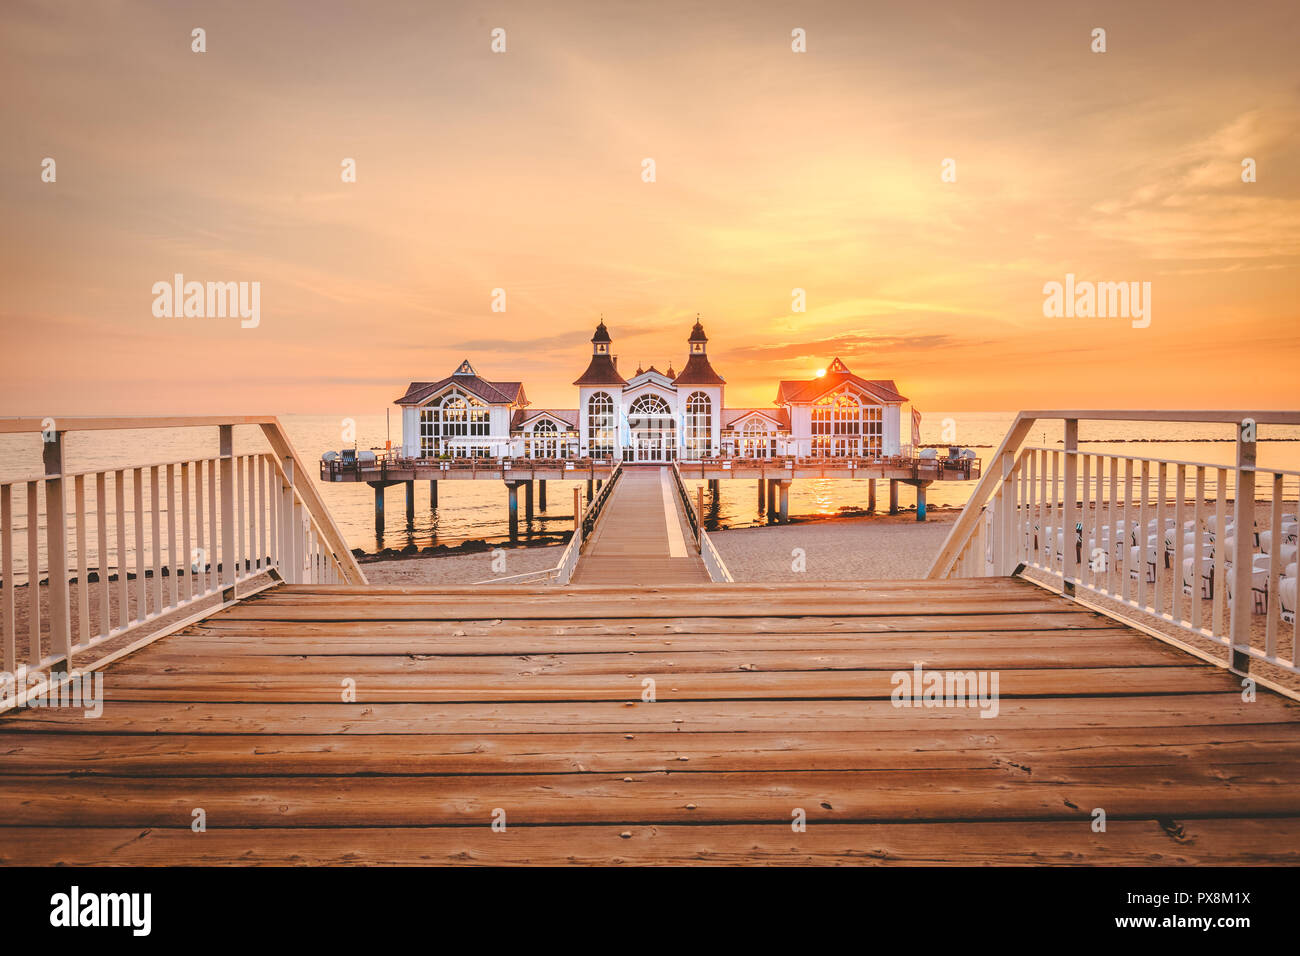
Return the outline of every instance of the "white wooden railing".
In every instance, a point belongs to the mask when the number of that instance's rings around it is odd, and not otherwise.
[[[696,501],[692,503],[679,466],[675,461],[672,467],[675,485],[694,538],[694,542],[712,583],[734,583],[734,579],[707,532],[703,512],[703,486],[698,487]]]
[[[30,433],[43,450],[44,474],[0,483],[0,681],[0,708],[20,702],[24,691],[43,672],[93,667],[84,654],[108,642],[139,633],[144,644],[195,620],[190,616],[162,631],[147,626],[186,609],[206,605],[201,618],[275,582],[365,584],[364,576],[275,417],[119,418],[0,419],[0,434]],[[215,426],[219,448],[216,456],[87,471],[67,471],[64,466],[65,437],[69,432]],[[234,425],[260,425],[269,451],[235,455],[232,438]]]
[[[1090,594],[1105,600],[1098,607],[1110,614],[1118,609],[1127,621],[1164,635],[1193,636],[1224,648],[1223,664],[1245,674],[1255,660],[1298,674],[1296,650],[1297,502],[1300,498],[1300,472],[1256,466],[1256,429],[1262,425],[1300,425],[1300,412],[1051,412],[1021,412],[928,572],[931,578],[995,576],[1030,572],[1058,583],[1066,595]],[[1235,464],[1227,465],[1085,451],[1078,448],[1078,422],[1083,420],[1232,424],[1237,433]],[[1036,421],[1063,419],[1066,437],[1062,448],[1021,446]]]
[[[594,495],[580,515],[575,517],[575,525],[573,533],[555,570],[557,583],[567,586],[571,581],[576,569],[586,542],[590,539],[603,513],[604,507],[612,495],[615,484],[621,474],[622,462],[616,459],[609,477],[604,483],[598,493]]]

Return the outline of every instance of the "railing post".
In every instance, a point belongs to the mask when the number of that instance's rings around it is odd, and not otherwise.
[[[1065,451],[1064,474],[1062,535],[1063,551],[1063,592],[1072,597],[1075,593],[1075,580],[1077,573],[1077,554],[1074,544],[1075,526],[1078,522],[1077,501],[1078,460],[1078,419],[1066,419],[1064,423],[1064,447]]]
[[[703,521],[704,509],[703,501],[704,493],[704,488],[702,484],[697,489],[696,516],[696,543],[698,549],[702,544]]]
[[[219,430],[219,463],[221,490],[220,507],[221,541],[221,567],[220,576],[223,603],[234,600],[236,575],[235,560],[235,527],[237,519],[235,512],[234,491],[233,429],[232,425],[220,425]]]
[[[993,549],[996,576],[1008,576],[1014,568],[1011,559],[1010,543],[1014,525],[1014,517],[1011,512],[1008,490],[1010,486],[1010,477],[1014,470],[1015,454],[1008,450],[1002,455],[1000,484],[994,498],[996,505],[994,528],[997,537]]]
[[[1230,667],[1245,674],[1250,668],[1250,657],[1246,650],[1250,645],[1253,597],[1252,593],[1254,529],[1255,525],[1255,486],[1256,442],[1244,440],[1245,426],[1238,422],[1236,444],[1236,478],[1234,498],[1234,545],[1232,553],[1233,602],[1230,612]],[[1280,547],[1280,541],[1273,546]]]
[[[65,658],[67,670],[71,671],[70,610],[67,553],[67,528],[62,476],[63,468],[63,432],[55,431],[51,439],[43,442],[44,469],[46,474],[45,491],[47,538],[47,555],[49,580],[50,649],[52,654],[61,655]],[[39,582],[38,568],[32,565],[29,569],[29,587],[35,590]],[[86,582],[80,580],[79,587],[84,588]]]
[[[282,533],[281,537],[280,572],[287,583],[293,584],[300,583],[298,573],[300,548],[294,522],[295,517],[294,498],[294,463],[291,456],[285,456],[282,460],[285,478],[282,490],[282,506],[280,512]]]

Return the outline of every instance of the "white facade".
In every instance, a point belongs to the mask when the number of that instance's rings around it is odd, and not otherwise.
[[[776,456],[885,458],[902,453],[902,405],[907,401],[889,380],[869,381],[853,374],[838,358],[813,379],[781,382],[774,407],[732,410],[725,408],[725,381],[714,371],[707,357],[707,339],[698,320],[689,339],[688,361],[680,374],[641,368],[624,380],[611,353],[611,339],[602,321],[596,330],[589,367],[577,381],[577,409],[531,409],[519,382],[490,382],[481,378],[465,360],[450,377],[434,383],[412,383],[402,398],[402,456],[408,458],[485,457],[571,458],[577,457],[618,458],[624,461],[654,463],[722,457],[766,458]]]

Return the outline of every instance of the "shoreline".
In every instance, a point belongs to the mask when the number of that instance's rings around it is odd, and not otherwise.
[[[511,551],[546,548],[567,545],[572,531],[559,533],[540,533],[511,540],[507,537],[469,539],[457,543],[420,546],[411,543],[401,548],[385,548],[371,553],[357,547],[350,550],[359,563],[368,564],[424,558],[450,557],[488,553],[497,550]],[[934,505],[927,509],[928,522],[916,522],[914,505],[910,505],[893,515],[882,512],[870,512],[865,509],[848,507],[836,514],[812,514],[791,516],[785,524],[746,524],[705,526],[710,534],[716,534],[784,527],[842,523],[919,524],[939,522],[946,516],[960,514],[961,508],[945,505]]]

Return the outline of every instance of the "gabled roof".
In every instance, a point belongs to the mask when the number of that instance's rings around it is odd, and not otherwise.
[[[578,409],[517,409],[512,417],[511,430],[518,430],[541,418],[548,417],[558,421],[572,428],[577,428],[579,417]]]
[[[650,384],[663,388],[671,388],[673,379],[653,366],[647,369],[640,369],[624,386],[625,391]]]
[[[611,357],[607,354],[593,354],[587,368],[579,378],[572,383],[576,386],[596,386],[600,385],[619,386],[625,385],[626,381],[618,372]]]
[[[761,416],[781,428],[789,429],[789,413],[787,409],[781,408],[724,408],[722,415],[721,428],[726,429],[736,429],[742,420],[752,415]]]
[[[684,369],[674,380],[674,384],[678,386],[689,385],[725,385],[725,380],[713,369],[705,354],[696,353],[690,355]]]
[[[775,402],[779,405],[812,403],[827,393],[849,382],[865,391],[882,404],[899,404],[909,401],[898,392],[893,380],[867,380],[852,373],[840,359],[836,357],[828,367],[825,375],[808,380],[781,380]]]
[[[400,405],[420,405],[439,394],[449,386],[458,387],[490,404],[500,404],[524,406],[528,404],[521,382],[490,382],[471,372],[467,373],[458,369],[457,373],[435,382],[412,382],[403,396],[394,401]],[[468,366],[466,361],[460,368]]]

